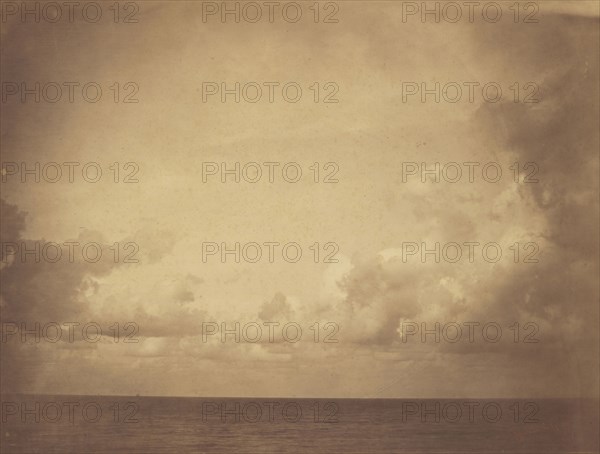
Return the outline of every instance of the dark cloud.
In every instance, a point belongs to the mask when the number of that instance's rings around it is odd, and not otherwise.
[[[285,319],[290,319],[293,313],[292,307],[291,306],[284,295],[278,291],[270,302],[264,302],[258,314],[259,318],[265,321],[269,321]]]
[[[416,269],[398,261],[375,258],[358,263],[340,284],[346,295],[344,310],[362,323],[356,323],[349,339],[366,344],[398,345],[398,325],[402,319],[442,323],[456,321],[494,321],[506,327],[517,321],[536,323],[540,329],[541,343],[510,348],[493,343],[427,345],[425,351],[437,350],[444,355],[473,356],[479,363],[487,358],[498,367],[516,367],[536,373],[543,369],[555,378],[539,385],[542,393],[552,394],[558,382],[566,393],[592,393],[597,389],[598,327],[599,224],[598,153],[600,148],[598,103],[598,19],[551,15],[533,32],[534,38],[507,26],[495,28],[493,36],[480,28],[473,31],[475,51],[483,60],[504,68],[500,73],[512,73],[514,78],[527,68],[539,74],[541,102],[537,104],[510,103],[482,105],[472,119],[483,140],[490,141],[521,163],[533,162],[539,166],[538,183],[519,186],[521,201],[531,207],[531,214],[543,217],[545,228],[535,233],[544,243],[538,264],[517,264],[507,267],[498,266],[485,278],[469,279],[469,268],[444,264]],[[456,280],[464,289],[465,295],[457,298],[445,289],[444,280]],[[460,232],[465,226],[457,217],[457,230],[451,222],[445,234]],[[555,370],[557,362],[566,365],[560,373]],[[423,217],[429,211],[422,206],[417,208]],[[502,218],[501,222],[510,224],[511,219]],[[482,212],[481,223],[487,222]]]

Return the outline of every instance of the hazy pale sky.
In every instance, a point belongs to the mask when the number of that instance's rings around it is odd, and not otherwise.
[[[21,103],[16,95],[1,103],[3,163],[98,162],[107,173],[100,182],[21,183],[14,175],[2,183],[2,242],[92,240],[107,245],[130,242],[139,244],[138,263],[34,263],[4,258],[1,302],[2,322],[97,322],[103,327],[131,321],[139,324],[139,343],[87,342],[3,343],[2,391],[53,393],[230,396],[422,397],[591,396],[598,393],[598,4],[589,2],[541,2],[536,24],[514,23],[506,8],[500,22],[423,23],[416,18],[403,23],[400,4],[373,2],[339,2],[338,23],[288,22],[230,23],[202,19],[200,2],[141,2],[136,24],[102,22],[2,23],[1,82],[96,82],[104,88],[100,102]],[[202,322],[296,322],[305,330],[301,342],[226,343],[202,340]],[[421,343],[416,336],[404,343],[399,334],[404,323],[497,322],[503,329],[502,342]],[[409,242],[497,242],[505,255],[495,264],[476,256],[474,263],[402,261],[402,244]],[[202,103],[202,83],[297,82],[304,90],[300,102],[221,103],[217,95]],[[300,182],[219,183],[219,176],[202,179],[203,162],[299,163],[304,172]],[[408,162],[496,162],[504,169],[501,181],[421,182],[417,176],[402,180],[402,164]],[[277,254],[274,263],[220,263],[216,255],[203,262],[204,243],[297,242],[304,252],[298,263],[287,263]],[[417,95],[404,104],[401,89],[404,83],[497,82],[505,91],[500,103],[484,103],[477,88],[475,102],[421,102]],[[114,183],[108,169],[113,162],[137,164],[139,183]],[[509,87],[515,83],[539,85],[539,103],[514,103]],[[537,243],[539,263],[515,263],[509,247],[515,243]],[[313,103],[310,84],[337,83],[337,103]],[[538,184],[514,183],[511,164],[536,163]],[[109,85],[136,83],[138,103],[114,103]],[[514,343],[509,325],[536,323],[538,343]],[[338,183],[313,183],[310,165],[336,163]],[[338,325],[337,343],[311,342],[313,323]],[[337,263],[321,263],[328,242],[338,244]],[[318,241],[322,251],[317,264],[309,247]]]

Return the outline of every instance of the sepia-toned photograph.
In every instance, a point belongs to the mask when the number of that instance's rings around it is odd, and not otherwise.
[[[200,0],[0,0],[0,454],[600,454],[600,2],[596,0],[399,1],[387,0],[204,1]]]

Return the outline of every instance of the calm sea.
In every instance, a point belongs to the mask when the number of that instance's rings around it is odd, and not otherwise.
[[[580,399],[502,400],[486,399],[254,399],[77,396],[21,396],[2,396],[1,453],[49,454],[54,453],[144,453],[250,453],[488,453],[599,453],[598,400]]]

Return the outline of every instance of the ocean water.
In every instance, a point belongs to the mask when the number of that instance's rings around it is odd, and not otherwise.
[[[599,401],[592,399],[328,399],[262,399],[78,396],[21,396],[2,396],[1,453],[49,454],[54,453],[170,453],[362,453],[541,453],[599,453]]]

